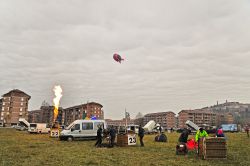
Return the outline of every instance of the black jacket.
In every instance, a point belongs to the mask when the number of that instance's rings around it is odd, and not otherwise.
[[[100,138],[102,137],[102,128],[98,128],[97,133],[97,137]]]
[[[189,131],[186,129],[184,129],[179,138],[179,142],[187,143],[188,135],[189,135]]]
[[[116,133],[115,129],[113,128],[111,128],[109,132],[109,133],[111,137],[115,137]]]
[[[145,136],[144,135],[144,129],[141,127],[139,127],[139,130],[138,135],[141,137]]]

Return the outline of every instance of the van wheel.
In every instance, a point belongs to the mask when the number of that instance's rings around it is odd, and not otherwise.
[[[68,141],[70,142],[73,141],[73,137],[68,137],[67,140]]]

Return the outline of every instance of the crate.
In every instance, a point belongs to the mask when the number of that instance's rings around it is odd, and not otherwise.
[[[225,138],[220,138],[210,137],[206,137],[208,138],[204,138],[202,142],[202,155],[201,155],[203,159],[226,159],[227,157],[227,151],[226,142]]]

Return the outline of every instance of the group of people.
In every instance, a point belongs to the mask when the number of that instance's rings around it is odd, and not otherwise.
[[[199,130],[197,130],[195,137],[195,141],[199,146],[199,141],[201,138],[208,137],[207,131],[202,128],[199,128]],[[111,127],[108,131],[108,134],[110,139],[109,143],[109,147],[114,147],[114,143],[116,135],[116,131],[112,125]],[[181,134],[178,141],[180,142],[178,143],[182,143],[186,144],[188,140],[188,137],[192,130],[184,129]],[[102,126],[99,126],[99,127],[97,131],[97,140],[95,144],[96,147],[100,147],[102,143],[103,137],[103,131]],[[143,140],[144,136],[144,132],[145,132],[141,125],[139,127],[138,135],[140,140],[140,144],[143,148],[144,144]],[[216,132],[216,137],[225,137],[224,132],[223,134],[223,130],[220,126]],[[249,128],[247,127],[246,126],[245,130],[247,134],[248,138],[249,136]]]
[[[116,135],[116,131],[112,125],[111,127],[108,131],[107,137],[108,135],[110,139],[109,140],[109,147],[112,147],[110,148],[114,147],[114,143]],[[103,138],[103,134],[104,132],[101,125],[99,127],[98,125],[97,136],[97,140],[95,144],[96,147],[101,147]],[[138,135],[140,139],[140,144],[143,148],[144,144],[143,139],[144,135],[144,131],[145,132],[141,125],[139,127]]]
[[[198,146],[197,151],[198,155],[200,150],[200,149],[199,145],[200,147],[200,140],[203,138],[208,137],[208,133],[203,128],[199,128],[199,131],[198,129],[195,135],[195,141]],[[187,154],[187,149],[186,145],[188,141],[188,137],[191,132],[191,130],[185,129],[184,129],[181,134],[178,141],[179,141],[179,144],[181,144],[185,146],[184,150],[186,151]],[[216,131],[216,137],[225,137],[225,136],[221,127]],[[179,147],[178,145],[177,147]]]
[[[112,125],[111,127],[108,131],[108,133],[107,133],[110,139],[109,142],[109,147],[112,147],[110,148],[114,147],[114,143],[116,134],[116,131]],[[96,147],[101,147],[103,138],[103,132],[104,132],[101,125],[98,127],[97,134],[97,140],[95,144]]]

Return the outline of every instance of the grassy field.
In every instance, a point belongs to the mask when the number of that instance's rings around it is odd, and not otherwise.
[[[145,147],[129,147],[123,148],[119,147],[111,148],[95,148],[94,145],[95,141],[77,141],[73,142],[59,141],[55,138],[51,138],[47,135],[29,134],[25,132],[17,131],[14,129],[8,129],[0,128],[0,165],[6,166],[23,165],[27,166],[46,165],[74,166],[75,165],[104,165],[108,166],[112,165],[123,166],[131,166],[140,165],[144,166],[153,165],[178,165],[193,166],[191,165],[212,166],[230,165],[233,166],[250,166],[250,139],[247,138],[245,133],[228,133],[227,136],[228,158],[224,160],[202,160],[197,158],[195,153],[190,151],[187,156],[175,156],[175,147],[179,134],[175,133],[167,134],[168,138],[168,143],[162,143],[154,142],[154,135],[145,135]]]

